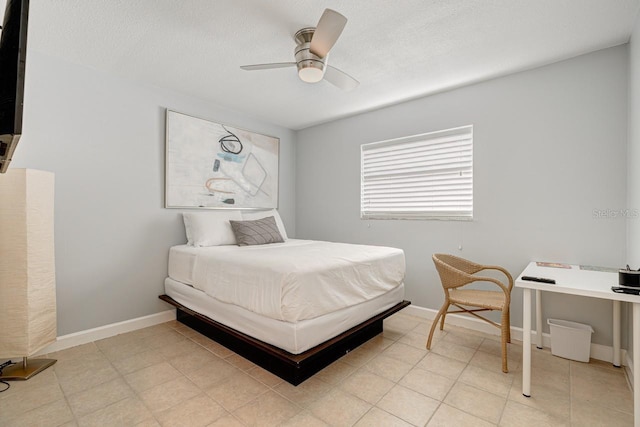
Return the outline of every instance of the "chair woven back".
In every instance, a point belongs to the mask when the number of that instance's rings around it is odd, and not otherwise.
[[[443,288],[447,289],[459,287],[471,282],[475,279],[471,275],[483,269],[482,266],[454,256],[445,254],[434,254],[432,258],[440,277]]]
[[[436,258],[454,268],[468,274],[474,274],[484,269],[485,266],[470,261],[462,258],[447,254],[434,254],[433,257]]]

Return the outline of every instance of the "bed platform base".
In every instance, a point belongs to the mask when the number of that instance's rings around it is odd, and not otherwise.
[[[176,307],[178,321],[212,339],[275,375],[296,386],[360,345],[382,332],[384,319],[411,304],[409,301],[403,301],[337,336],[301,354],[293,354],[239,332],[194,311],[182,305],[166,295],[160,295],[159,298]]]

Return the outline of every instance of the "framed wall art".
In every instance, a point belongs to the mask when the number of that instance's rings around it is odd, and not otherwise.
[[[167,110],[166,119],[166,163],[165,208],[214,208],[257,209],[278,208],[279,139],[253,132]]]

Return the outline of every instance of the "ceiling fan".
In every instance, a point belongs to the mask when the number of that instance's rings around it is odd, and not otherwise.
[[[305,82],[314,83],[324,79],[341,89],[348,91],[355,88],[360,84],[357,80],[340,70],[327,64],[329,52],[342,32],[348,19],[336,11],[326,8],[316,27],[307,27],[296,32],[294,36],[296,43],[294,52],[295,62],[271,63],[240,66],[241,69],[249,71],[291,67],[297,66],[299,78]]]

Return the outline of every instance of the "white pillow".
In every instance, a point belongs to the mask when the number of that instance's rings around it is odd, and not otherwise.
[[[271,216],[274,216],[277,225],[279,230],[280,234],[285,241],[288,239],[284,225],[276,209],[270,209],[272,210],[260,211],[242,211],[242,220],[256,220]]]
[[[184,212],[183,217],[188,244],[196,247],[226,245],[233,245],[237,244],[233,231],[228,220],[243,220],[239,211],[225,210],[223,211],[191,212]]]

